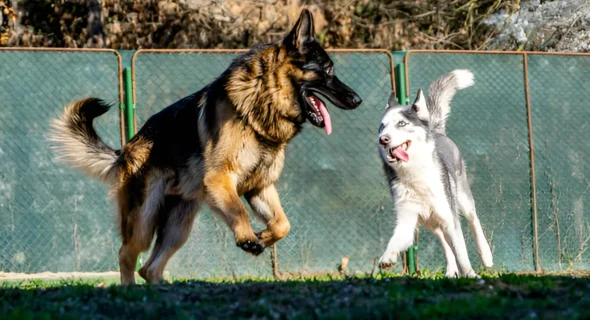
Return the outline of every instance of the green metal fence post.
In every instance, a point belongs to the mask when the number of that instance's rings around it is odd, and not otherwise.
[[[405,65],[403,62],[404,57],[406,52],[404,51],[402,52],[394,52],[395,71],[396,87],[396,92],[399,103],[403,105],[409,104],[409,98],[406,93],[406,82]]]
[[[134,131],[135,105],[133,102],[133,95],[132,74],[130,68],[125,68],[123,75],[124,86],[125,96],[125,120],[126,126],[127,140],[130,140],[134,135]]]
[[[126,136],[126,141],[129,141],[134,135],[135,104],[133,102],[133,82],[131,68],[124,68],[123,71],[124,95],[124,102],[123,106],[125,118]],[[137,260],[135,269],[136,271],[140,269],[142,264],[142,255],[140,254]]]
[[[399,52],[392,52],[393,57],[394,55],[395,71],[396,94],[399,103],[403,105],[409,104],[409,98],[406,92],[406,75],[405,64],[403,63],[406,52],[404,50]],[[417,270],[416,265],[416,254],[417,246],[415,245],[411,245],[406,252],[408,270],[410,275],[415,274]]]

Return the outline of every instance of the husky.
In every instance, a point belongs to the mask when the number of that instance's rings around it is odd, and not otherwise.
[[[110,106],[100,99],[88,98],[66,106],[59,119],[54,120],[51,140],[59,158],[110,185],[118,206],[119,225],[122,242],[119,252],[121,284],[135,284],[134,269],[139,254],[148,250],[155,236],[155,244],[150,257],[137,273],[149,283],[161,282],[164,268],[175,252],[185,244],[196,214],[204,203],[224,220],[235,236],[236,246],[255,256],[288,234],[290,225],[281,205],[275,184],[283,170],[286,146],[301,130],[306,120],[330,134],[332,130],[330,115],[319,94],[338,108],[348,110],[357,108],[363,102],[356,92],[336,78],[334,63],[315,38],[313,16],[308,10],[303,10],[293,29],[278,42],[256,46],[236,59],[220,76],[199,91],[176,102],[149,118],[136,135],[120,150],[115,150],[104,143],[93,127],[93,120],[108,111]],[[247,200],[255,215],[266,225],[266,229],[256,233],[252,230],[248,212],[241,200],[241,195]]]
[[[493,267],[492,254],[477,216],[474,202],[467,179],[465,164],[458,147],[446,134],[446,121],[450,111],[450,103],[457,90],[463,89],[473,85],[473,74],[468,70],[455,70],[434,81],[428,89],[428,98],[420,88],[413,104],[408,106],[398,104],[393,93],[389,98],[385,113],[380,125],[378,138],[379,152],[393,199],[396,213],[396,226],[385,251],[379,260],[379,268],[387,269],[396,263],[398,254],[405,251],[413,244],[415,231],[417,224],[424,226],[436,236],[442,245],[446,260],[446,277],[477,277],[470,263],[459,219],[459,211],[463,214],[472,229],[480,258],[485,267]]]

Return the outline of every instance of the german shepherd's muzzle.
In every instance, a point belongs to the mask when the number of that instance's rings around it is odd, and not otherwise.
[[[337,107],[346,110],[356,109],[362,102],[361,98],[350,88],[339,80],[334,73],[334,65],[330,58],[317,42],[312,42],[306,47],[307,51],[302,54],[310,59],[302,66],[302,69],[316,73],[319,78],[306,81],[301,84],[301,97],[304,102],[299,102],[303,107],[306,117],[313,125],[321,128],[325,128],[327,134],[330,134],[332,130],[330,116],[324,102],[316,95],[319,94],[326,98]]]
[[[308,120],[315,126],[325,128],[327,134],[330,134],[332,130],[330,116],[324,103],[316,94],[319,94],[325,97],[337,107],[346,110],[356,109],[362,102],[361,98],[351,89],[339,80],[330,69],[325,79],[318,81],[313,81],[306,83],[302,86],[302,96],[305,101],[305,112]]]
[[[149,282],[158,282],[168,261],[187,240],[196,214],[203,204],[207,204],[213,212],[222,218],[233,232],[237,246],[255,256],[289,233],[290,224],[282,208],[275,185],[284,166],[285,149],[289,141],[299,133],[306,120],[330,134],[332,129],[329,113],[320,95],[342,109],[353,109],[361,105],[361,98],[335,76],[333,62],[314,37],[313,16],[304,9],[293,29],[279,42],[254,47],[239,57],[217,78],[201,90],[178,101],[152,116],[132,139],[120,150],[114,150],[104,143],[93,128],[93,119],[107,112],[110,106],[98,99],[90,98],[70,104],[53,124],[52,140],[57,143],[57,154],[68,163],[111,185],[118,204],[122,242],[119,255],[122,284],[135,283],[134,270],[138,255],[149,249],[155,237],[155,244],[150,257],[138,272]],[[254,214],[265,223],[266,229],[254,233],[241,195],[247,200]]]

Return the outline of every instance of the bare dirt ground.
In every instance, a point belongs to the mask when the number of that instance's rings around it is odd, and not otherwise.
[[[4,272],[0,271],[0,282],[27,280],[51,280],[74,279],[86,279],[90,280],[95,279],[108,279],[119,280],[119,272],[114,271],[104,272],[47,272],[30,274],[22,273]],[[548,272],[545,271],[541,272],[528,271],[518,272],[514,272],[515,275],[549,276],[590,277],[590,271],[582,270],[574,270],[570,271]],[[296,278],[300,278],[304,275],[283,275],[280,280],[287,280]],[[306,276],[325,276],[325,273],[309,275]],[[165,278],[169,279],[170,275],[168,272],[165,272]],[[135,278],[139,279],[138,273]]]
[[[30,280],[34,279],[47,280],[76,279],[83,279],[106,278],[119,278],[119,272],[111,271],[113,272],[47,272],[31,274],[22,273],[2,272],[0,270],[0,282],[9,281]]]

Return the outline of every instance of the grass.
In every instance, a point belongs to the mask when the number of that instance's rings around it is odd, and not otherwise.
[[[437,274],[426,277],[402,277],[390,275],[379,275],[375,277],[316,277],[277,281],[270,279],[248,279],[237,281],[227,281],[220,279],[211,279],[206,281],[186,280],[175,280],[169,284],[155,285],[135,285],[127,288],[97,280],[28,281],[3,283],[0,289],[0,319],[74,319],[81,318],[158,319],[167,318],[180,319],[201,318],[224,319],[246,318],[267,319],[349,319],[353,318],[374,319],[553,319],[561,318],[581,319],[590,317],[590,277],[518,275],[514,274],[489,275],[479,279],[443,279]]]

